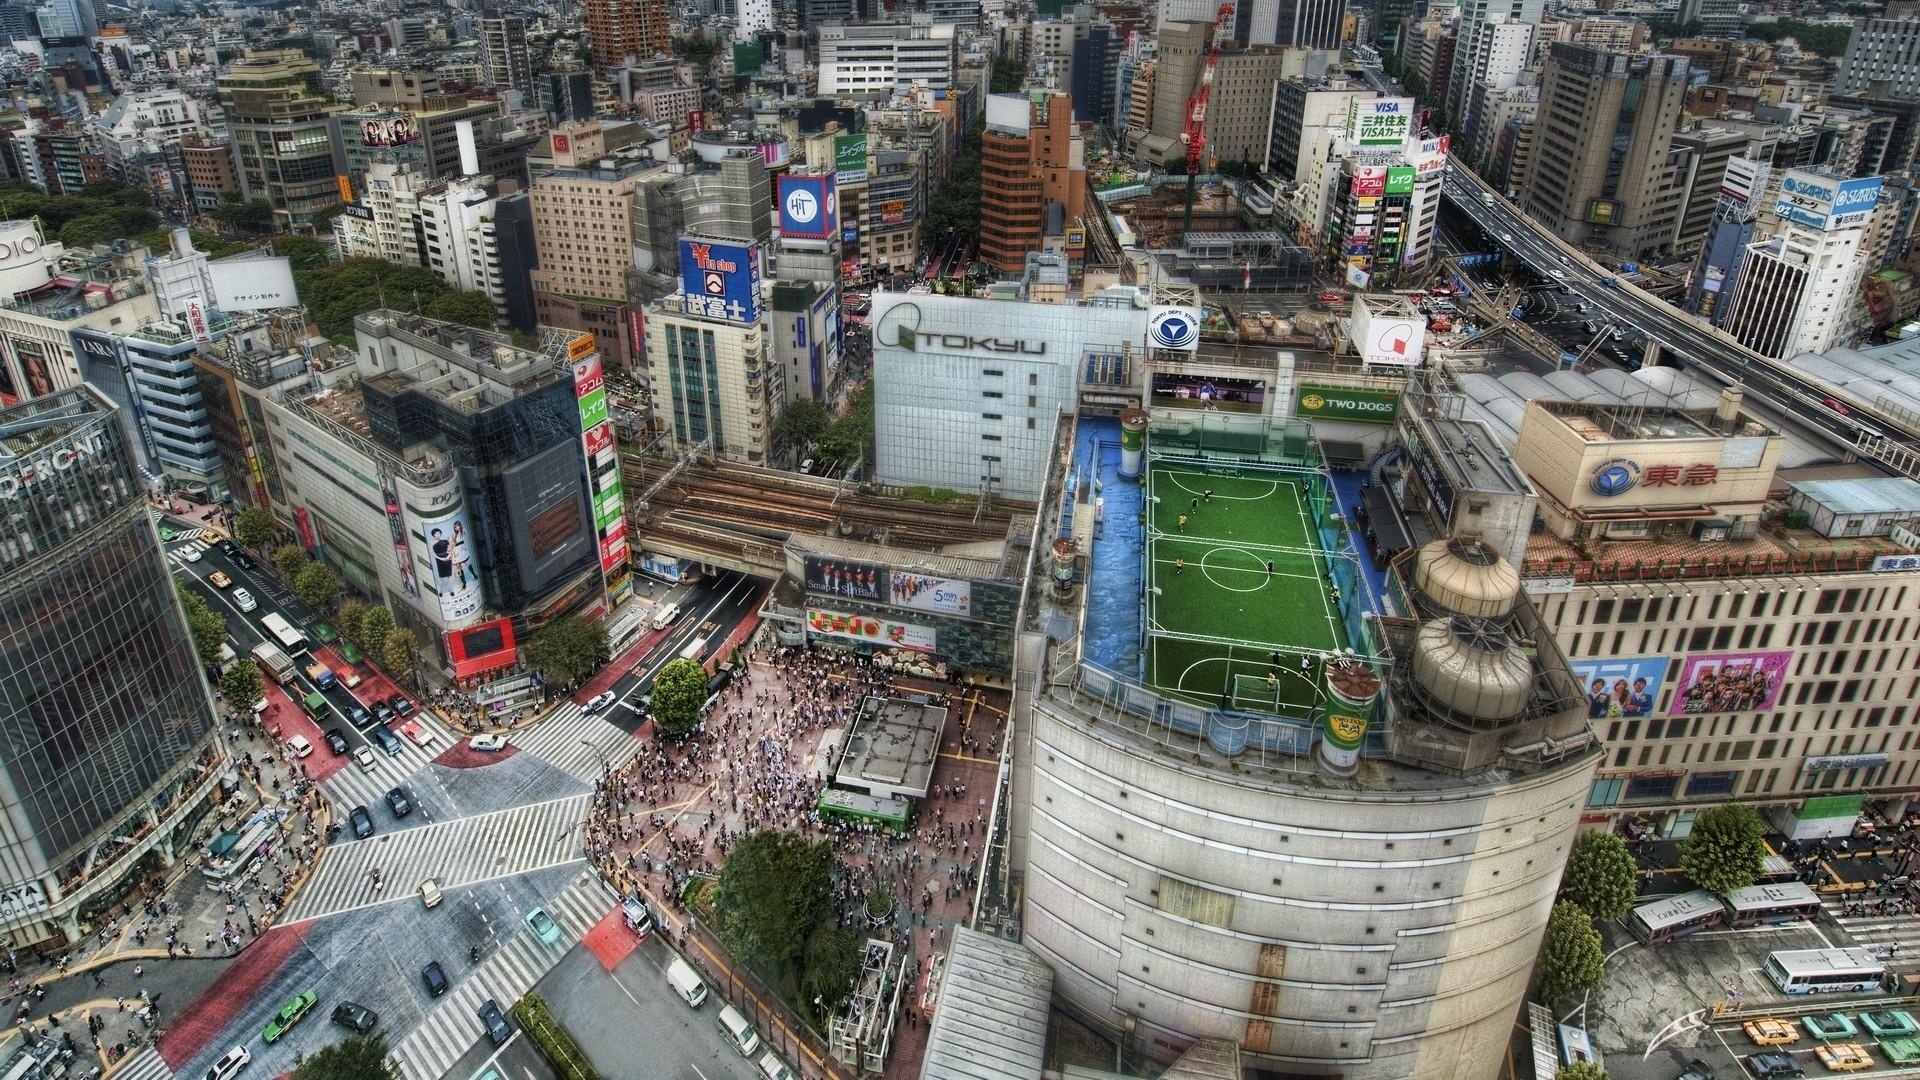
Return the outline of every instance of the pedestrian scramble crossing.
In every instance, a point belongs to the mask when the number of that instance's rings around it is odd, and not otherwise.
[[[427,1015],[424,1021],[395,1046],[393,1056],[407,1080],[439,1080],[483,1033],[477,1015],[478,1007],[489,998],[496,999],[504,1013],[540,980],[613,906],[618,896],[595,875],[584,872],[544,908],[560,928],[563,937],[551,946],[543,944],[522,924],[517,933],[467,977],[462,979]]]
[[[112,1073],[115,1080],[173,1080],[174,1074],[151,1043],[131,1057]]]
[[[394,727],[396,731],[407,722],[415,722],[432,737],[424,748],[401,736],[401,753],[390,757],[375,745],[373,766],[370,770],[351,761],[321,784],[322,791],[343,811],[359,805],[374,807],[389,790],[404,783],[406,779],[452,745],[453,737],[442,723],[421,710]],[[337,726],[345,733],[350,727],[331,715],[321,728]],[[322,744],[316,752],[329,753]]]
[[[1882,958],[1889,970],[1910,970],[1920,966],[1920,915],[1912,913],[1871,915],[1843,915],[1842,899],[1838,897],[1826,897],[1824,901],[1826,915],[1839,925],[1851,941],[1835,941],[1836,946],[1863,948],[1873,951]]]
[[[599,779],[604,769],[617,769],[638,751],[640,743],[636,737],[596,715],[585,714],[579,704],[567,700],[558,705],[549,715],[527,732],[510,735],[508,742],[583,781],[591,784]]]
[[[285,921],[301,922],[397,901],[417,902],[417,887],[422,880],[435,877],[443,890],[584,860],[580,834],[591,796],[583,794],[389,833],[349,842],[336,841],[326,847],[312,876],[300,890]],[[371,877],[374,869],[380,869],[385,885],[376,890]]]

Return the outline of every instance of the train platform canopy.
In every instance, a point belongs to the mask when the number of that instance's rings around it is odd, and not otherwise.
[[[833,777],[834,786],[858,790],[879,798],[925,798],[949,710],[916,694],[900,698],[866,697],[845,736]]]
[[[1037,1080],[1042,1074],[1054,975],[1052,968],[1024,945],[963,927],[956,927],[947,955],[919,1080]]]

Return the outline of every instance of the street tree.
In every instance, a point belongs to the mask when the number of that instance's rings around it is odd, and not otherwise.
[[[668,662],[656,677],[652,691],[651,709],[662,734],[672,738],[681,738],[691,732],[698,723],[701,708],[707,698],[708,675],[700,662],[685,658],[677,658]]]
[[[1581,1061],[1559,1068],[1555,1074],[1556,1080],[1608,1080],[1608,1074],[1602,1066],[1589,1061]]]
[[[806,398],[800,398],[789,404],[776,423],[774,431],[775,440],[797,453],[814,442],[827,428],[830,418],[826,412],[818,403]]]
[[[1699,888],[1718,894],[1752,885],[1760,876],[1764,861],[1763,825],[1756,811],[1744,805],[1722,805],[1705,810],[1697,816],[1690,834],[1681,844],[1680,867]]]
[[[1561,1001],[1597,988],[1603,981],[1605,956],[1601,937],[1586,912],[1571,901],[1555,903],[1548,922],[1539,961],[1539,987],[1541,999],[1551,1007]]]
[[[379,664],[393,679],[405,681],[411,678],[415,668],[415,640],[411,631],[401,628],[388,630],[379,650]]]
[[[492,329],[501,319],[491,299],[483,292],[455,290],[443,293],[426,306],[425,316],[483,329]]]
[[[388,1059],[389,1049],[383,1034],[376,1033],[369,1035],[354,1035],[324,1048],[306,1059],[291,1073],[293,1080],[398,1080],[399,1074]]]
[[[552,682],[569,687],[581,683],[609,658],[609,640],[605,627],[599,620],[568,616],[548,624],[531,637],[527,651],[529,661]]]
[[[362,635],[363,621],[366,614],[370,609],[370,605],[357,600],[342,601],[334,614],[333,622],[336,629],[343,638],[359,646],[363,652],[368,648],[368,642]]]
[[[263,694],[263,683],[258,667],[251,659],[244,659],[232,665],[220,679],[219,687],[229,709],[237,712],[245,710]]]
[[[338,595],[340,590],[339,579],[329,567],[317,562],[310,562],[299,570],[293,581],[293,590],[302,602],[317,611],[325,611]]]
[[[371,605],[361,616],[359,626],[359,636],[356,640],[363,652],[371,656],[384,649],[386,640],[396,627],[397,623],[390,610],[383,605]]]
[[[211,665],[217,663],[220,657],[220,650],[227,637],[227,625],[224,617],[211,609],[202,596],[196,592],[187,591],[180,594],[197,656],[203,665]]]
[[[742,837],[726,857],[713,899],[719,934],[733,956],[773,974],[785,973],[799,960],[811,934],[831,915],[833,852],[829,842],[811,842],[799,834],[782,830],[765,830]]]
[[[272,560],[283,582],[291,586],[296,580],[301,570],[310,560],[306,552],[296,544],[286,544],[275,550],[272,556]]]
[[[836,926],[823,926],[814,930],[806,941],[800,985],[802,1001],[815,1009],[815,1023],[824,1028],[827,1018],[850,993],[862,967],[863,957],[860,940],[852,931]]]
[[[1573,844],[1561,888],[1563,897],[1579,905],[1596,921],[1612,921],[1624,915],[1632,906],[1637,894],[1638,866],[1623,840],[1610,832],[1596,830],[1582,833]]]
[[[270,512],[261,507],[246,507],[234,518],[233,539],[242,547],[256,551],[261,550],[275,538],[277,526]]]

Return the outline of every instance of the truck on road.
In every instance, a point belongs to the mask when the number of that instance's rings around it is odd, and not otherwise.
[[[333,672],[324,664],[316,661],[307,665],[304,673],[317,689],[324,691],[332,688],[338,684]]]
[[[293,678],[297,669],[291,659],[277,647],[269,643],[261,643],[253,648],[251,652],[252,659],[273,679],[280,684],[285,684]]]

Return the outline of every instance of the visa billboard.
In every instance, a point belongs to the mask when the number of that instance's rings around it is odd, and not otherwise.
[[[758,322],[761,312],[761,264],[759,246],[718,239],[681,238],[679,250],[685,311],[690,314],[745,324]]]
[[[783,175],[779,182],[781,235],[786,238],[827,240],[834,236],[838,228],[838,211],[835,178],[830,175],[805,176]]]

